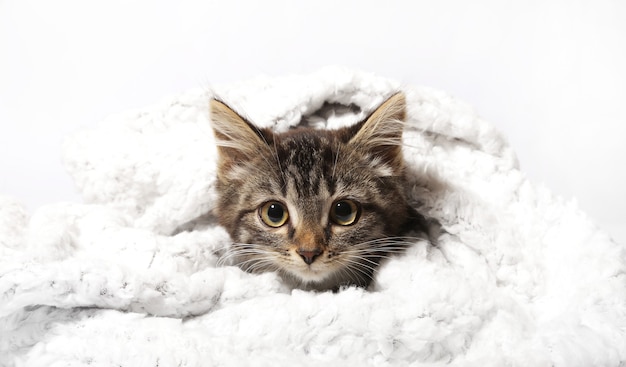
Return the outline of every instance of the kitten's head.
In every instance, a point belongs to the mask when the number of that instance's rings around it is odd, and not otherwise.
[[[405,109],[405,97],[400,92],[390,98],[362,122],[339,130],[319,130],[301,128],[282,133],[257,128],[220,101],[211,100],[211,117],[219,152],[217,189],[219,197],[216,213],[220,222],[228,231],[234,241],[230,254],[238,265],[248,271],[277,271],[293,285],[309,289],[329,289],[352,284],[367,286],[379,261],[404,247],[401,237],[415,222],[419,215],[407,204],[404,191],[404,167],[401,149],[401,142]]]

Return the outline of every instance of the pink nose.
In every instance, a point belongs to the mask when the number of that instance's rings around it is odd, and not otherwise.
[[[304,250],[298,249],[297,252],[301,257],[305,263],[309,265],[313,263],[316,258],[322,253],[322,249],[308,250]]]

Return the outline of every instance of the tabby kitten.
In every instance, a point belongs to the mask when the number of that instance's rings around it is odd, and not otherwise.
[[[401,147],[401,142],[405,112],[405,96],[400,92],[392,96],[362,122],[337,130],[318,130],[310,128],[299,128],[283,133],[275,133],[268,129],[259,129],[217,99],[211,101],[211,119],[218,147],[218,171],[217,190],[219,197],[216,213],[221,225],[225,227],[234,241],[228,256],[243,269],[251,272],[276,271],[294,287],[316,290],[328,290],[350,285],[368,286],[379,263],[392,254],[400,252],[410,243],[409,233],[425,231],[425,220],[407,202],[405,191],[405,170]]]

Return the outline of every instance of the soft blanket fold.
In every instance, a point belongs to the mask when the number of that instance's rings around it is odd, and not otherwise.
[[[64,161],[86,203],[48,205],[29,216],[15,199],[0,198],[0,366],[106,365],[111,366],[307,365],[369,365],[548,366],[626,366],[626,249],[603,233],[574,205],[529,182],[518,167],[514,152],[493,126],[479,118],[469,106],[442,93],[425,88],[408,87],[370,74],[329,67],[314,74],[276,78],[264,78],[188,92],[144,109],[110,117],[95,129],[77,132],[64,143]],[[382,265],[370,290],[350,288],[333,294],[289,290],[274,274],[251,275],[217,262],[230,238],[210,214],[214,204],[215,149],[208,119],[208,99],[217,94],[257,123],[281,131],[304,122],[329,129],[356,122],[399,88],[407,94],[408,118],[403,147],[410,174],[411,200],[425,214],[438,220],[444,228],[436,247],[418,241],[407,253]],[[350,107],[345,114],[318,119],[319,110],[330,102]]]

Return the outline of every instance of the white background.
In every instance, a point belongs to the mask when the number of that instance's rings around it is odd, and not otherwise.
[[[626,1],[378,1],[157,1],[0,1],[0,194],[17,197],[33,211],[41,205],[65,200],[81,201],[60,161],[61,139],[74,130],[95,124],[110,114],[158,102],[164,97],[212,83],[241,80],[263,73],[274,75],[313,71],[325,65],[336,64],[367,70],[413,85],[424,85],[442,89],[473,104],[482,116],[498,126],[517,150],[523,169],[535,183],[543,183],[566,199],[572,198],[617,240],[626,244],[626,70]]]

